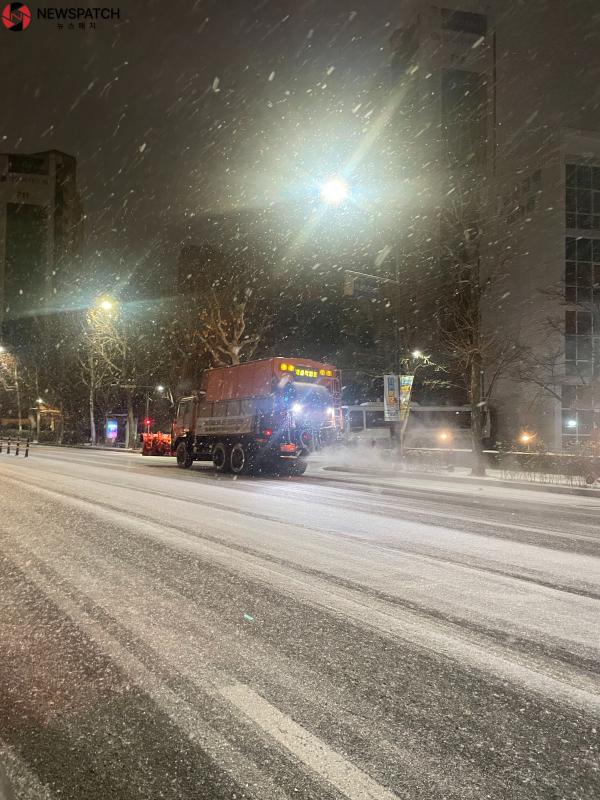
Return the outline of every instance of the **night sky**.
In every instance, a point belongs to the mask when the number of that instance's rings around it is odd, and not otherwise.
[[[344,1],[207,0],[167,2],[124,0],[119,21],[98,20],[95,30],[58,29],[57,23],[35,19],[36,4],[30,3],[34,18],[28,30],[17,34],[3,30],[0,80],[5,112],[1,124],[2,150],[28,152],[56,148],[78,157],[80,190],[86,214],[86,254],[92,269],[103,263],[138,259],[150,250],[176,254],[180,241],[207,238],[206,229],[234,210],[246,221],[262,221],[262,236],[279,248],[280,238],[293,237],[309,216],[316,181],[343,169],[376,119],[389,57],[388,38],[399,20],[400,3],[384,0],[358,5]],[[368,181],[381,180],[383,166],[375,145],[357,168],[370,176],[360,184],[368,193]]]
[[[35,19],[37,4],[29,3],[34,18],[28,30],[16,34],[1,28],[0,83],[5,112],[0,123],[1,149],[28,152],[56,148],[78,157],[79,184],[86,215],[86,266],[99,282],[108,274],[134,275],[147,261],[156,272],[175,261],[182,243],[207,241],[228,246],[238,226],[276,263],[335,264],[369,267],[406,224],[398,213],[398,201],[410,211],[411,198],[402,173],[402,154],[381,121],[390,96],[390,35],[409,15],[409,0],[374,0],[358,3],[341,0],[173,0],[123,0],[120,21],[98,20],[95,30],[59,30],[56,22]],[[499,112],[498,143],[506,133],[516,145],[537,128],[545,138],[563,125],[589,129],[598,127],[598,90],[588,90],[597,64],[598,13],[594,0],[565,4],[557,0],[515,1],[495,7],[502,28],[498,52]],[[347,172],[357,201],[312,223],[319,182],[331,174]],[[549,126],[543,86],[551,86],[559,101]]]

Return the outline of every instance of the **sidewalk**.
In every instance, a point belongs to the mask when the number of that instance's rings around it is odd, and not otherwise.
[[[350,461],[336,460],[335,463],[324,454],[318,454],[311,457],[311,462],[327,472],[333,473],[362,475],[388,479],[395,478],[401,482],[402,478],[416,479],[467,485],[493,486],[504,487],[529,491],[583,496],[600,498],[600,483],[596,482],[593,486],[578,486],[571,483],[568,476],[555,476],[557,482],[547,483],[519,479],[505,478],[502,470],[487,468],[485,477],[471,476],[469,468],[457,467],[452,471],[443,470],[429,471],[408,468],[404,470],[397,464],[381,460],[375,465],[369,462],[364,465],[357,459]]]

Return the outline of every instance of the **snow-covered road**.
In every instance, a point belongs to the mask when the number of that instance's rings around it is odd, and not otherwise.
[[[198,468],[180,472],[172,460],[98,451],[35,448],[28,460],[0,455],[0,759],[20,798],[296,798],[370,800],[394,798],[594,798],[600,796],[598,725],[600,721],[600,503],[599,499],[409,478],[400,481],[327,472],[316,466],[300,479],[235,479]]]

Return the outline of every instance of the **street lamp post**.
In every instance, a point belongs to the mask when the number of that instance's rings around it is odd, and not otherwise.
[[[151,389],[153,389],[161,395],[165,392],[165,385],[159,384],[153,387],[149,386],[143,387],[146,388],[145,419],[146,433],[150,433],[150,429],[151,425],[150,421],[150,405]]]
[[[38,397],[36,401],[36,438],[35,442],[38,443],[39,441],[41,429],[41,410],[40,406],[44,403],[43,399]]]
[[[88,310],[87,317],[87,321],[92,333],[93,337],[98,335],[98,329],[101,329],[103,324],[106,319],[110,319],[116,304],[109,296],[100,296]],[[98,379],[95,356],[92,348],[88,357],[89,385],[89,408],[90,430],[90,443],[93,447],[97,441],[97,436],[95,414],[95,394],[96,384]]]
[[[428,363],[428,358],[419,350],[414,350],[410,356],[403,354],[399,324],[400,318],[400,276],[399,253],[396,243],[393,248],[394,261],[393,266],[393,277],[383,277],[347,270],[347,274],[363,277],[381,284],[392,284],[396,288],[393,306],[393,328],[394,344],[393,369],[398,377],[399,384],[398,388],[400,391],[400,378],[406,368],[412,375],[419,364],[412,364],[411,359],[416,362]],[[330,206],[339,206],[350,197],[350,188],[346,180],[338,176],[332,176],[321,185],[320,196],[323,203]],[[392,437],[396,443],[399,457],[403,459],[403,438],[408,412],[408,408],[405,417],[400,421],[392,423],[391,431]],[[351,293],[354,287],[353,281]]]

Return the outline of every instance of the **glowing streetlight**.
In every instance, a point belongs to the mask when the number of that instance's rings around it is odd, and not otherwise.
[[[39,405],[44,403],[44,400],[41,398],[37,398],[36,403],[37,404]]]
[[[529,445],[533,442],[535,438],[535,434],[525,431],[520,434],[519,439],[520,443],[526,446],[529,452]]]
[[[415,359],[419,359],[423,357],[423,354],[421,350],[415,349],[412,353],[412,357]]]
[[[156,390],[159,392],[163,392],[165,389],[166,388],[162,385],[157,385]]]
[[[6,352],[6,348],[4,346],[0,345],[0,353],[4,353]]]
[[[113,307],[113,303],[110,299],[104,299],[99,302],[99,307],[104,311],[111,311]]]
[[[322,185],[320,193],[321,198],[327,205],[339,205],[349,196],[349,188],[347,182],[341,178],[335,176],[330,178]]]

